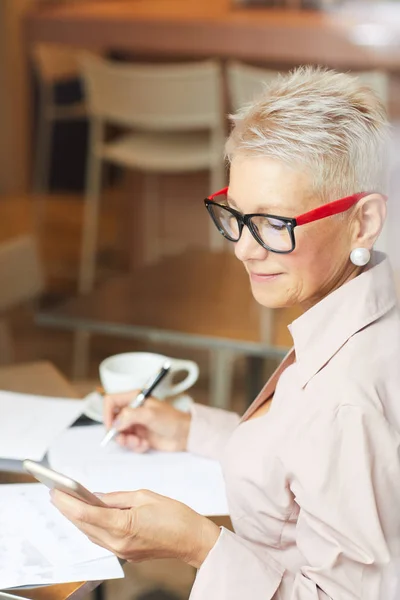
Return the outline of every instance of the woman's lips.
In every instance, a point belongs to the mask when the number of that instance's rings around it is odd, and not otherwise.
[[[283,273],[273,273],[269,274],[265,273],[257,273],[251,272],[249,273],[251,281],[255,282],[256,283],[264,283],[273,281],[277,279]]]

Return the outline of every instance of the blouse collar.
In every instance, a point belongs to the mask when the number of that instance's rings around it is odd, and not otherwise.
[[[299,317],[288,326],[293,339],[299,373],[304,387],[310,380],[340,349],[354,334],[375,321],[391,310],[397,303],[396,293],[390,264],[386,256],[382,253],[375,251],[369,267],[359,275],[334,291]]]

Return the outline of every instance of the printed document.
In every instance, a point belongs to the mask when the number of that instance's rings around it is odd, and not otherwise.
[[[130,491],[141,489],[147,489],[183,502],[201,514],[208,516],[229,514],[223,477],[220,464],[216,461],[196,456],[186,452],[172,453],[151,451],[140,455],[122,448],[112,440],[104,449],[99,444],[107,430],[101,425],[74,427],[64,432],[51,446],[48,453],[49,462],[52,468],[75,479],[93,492]]]
[[[1,484],[0,489],[0,589],[25,585],[56,583],[71,581],[96,580],[123,577],[123,572],[118,560],[112,553],[94,544],[59,512],[50,502],[49,491],[43,484]]]
[[[6,391],[0,391],[0,458],[21,460],[30,459],[38,461],[42,460],[50,444],[81,415],[85,407],[85,402],[77,400],[54,398],[15,393]]]

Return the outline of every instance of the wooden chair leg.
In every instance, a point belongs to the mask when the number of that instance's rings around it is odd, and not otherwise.
[[[52,95],[52,90],[45,86],[39,90],[39,106],[37,132],[36,145],[35,152],[36,152],[34,168],[34,175],[33,186],[35,192],[43,194],[48,192],[50,175],[51,159],[51,149],[53,122],[48,113],[50,106],[53,102]]]
[[[14,351],[12,337],[9,325],[5,319],[0,319],[0,364],[9,364],[13,362],[14,356]]]
[[[247,367],[246,380],[247,384],[246,388],[246,405],[250,406],[259,393],[262,387],[265,382],[263,376],[265,360],[263,357],[249,355],[246,357]]]
[[[73,355],[72,378],[75,380],[82,379],[87,376],[88,368],[89,364],[90,342],[91,335],[88,331],[78,330],[74,333],[73,346]]]
[[[79,279],[79,292],[83,293],[91,291],[94,285],[95,280],[97,236],[98,232],[99,204],[101,172],[101,161],[96,157],[92,157],[88,187],[86,191],[84,211],[82,245],[80,270]]]
[[[156,263],[159,259],[161,254],[160,225],[159,190],[159,180],[156,174],[152,173],[144,173],[143,198],[143,214],[144,218],[143,253],[145,264],[151,264]]]
[[[210,350],[210,405],[222,409],[229,410],[231,405],[232,383],[235,354],[228,350],[224,349]]]
[[[85,293],[91,291],[95,282],[96,249],[97,242],[99,211],[99,206],[101,186],[101,160],[97,154],[98,146],[102,138],[103,125],[99,122],[95,121],[91,125],[91,130],[89,146],[89,153],[87,173],[82,236],[82,246],[79,279],[79,293]]]
[[[50,90],[42,90],[40,93],[40,99],[37,129],[37,135],[35,151],[35,155],[33,179],[33,188],[36,195],[34,207],[35,211],[36,229],[39,235],[43,235],[45,230],[47,211],[47,194],[49,190],[51,163],[51,156],[52,138],[54,122],[48,115],[49,104],[52,100],[52,94]]]
[[[89,149],[88,167],[87,167],[85,200],[82,235],[82,245],[78,289],[81,294],[89,292],[93,289],[95,281],[96,253],[101,185],[101,160],[96,153],[102,140],[104,127],[102,121],[94,120],[91,123]],[[90,332],[78,330],[74,335],[73,362],[72,370],[74,379],[84,378],[87,373],[89,360]]]

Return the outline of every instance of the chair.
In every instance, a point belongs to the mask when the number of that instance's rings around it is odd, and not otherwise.
[[[50,167],[52,134],[54,122],[58,120],[68,121],[85,118],[86,112],[85,105],[83,101],[66,104],[57,104],[55,98],[55,85],[61,83],[80,78],[78,58],[79,51],[63,46],[52,44],[38,44],[33,47],[32,54],[34,69],[38,83],[39,100],[38,107],[38,116],[33,183],[35,192],[44,193],[48,191]],[[44,206],[40,206],[40,217],[43,218]]]
[[[0,298],[0,311],[3,315],[0,319],[0,363],[7,363],[12,362],[13,356],[13,345],[8,320],[4,314],[7,310],[36,299],[44,291],[44,279],[41,262],[39,257],[36,240],[33,235],[25,234],[0,243],[0,287],[2,291]]]
[[[256,96],[262,92],[263,87],[277,76],[278,72],[258,67],[251,66],[235,61],[230,61],[227,66],[227,78],[229,95],[231,108],[236,111],[253,100]],[[381,71],[366,71],[362,72],[351,72],[351,74],[358,76],[361,81],[366,85],[370,86],[380,97],[386,106],[388,105],[389,89],[389,78],[387,74]]]
[[[386,108],[388,107],[389,95],[389,77],[387,73],[380,71],[376,70],[377,71],[351,72],[351,74],[355,75],[359,78],[362,83],[368,86],[375,91],[380,98],[384,104]]]
[[[230,108],[235,112],[253,100],[262,90],[265,84],[274,79],[278,75],[277,71],[251,66],[235,61],[230,61],[227,65],[227,80]]]
[[[163,65],[128,64],[113,62],[88,54],[82,56],[81,63],[91,129],[89,150],[79,287],[81,293],[91,291],[95,280],[95,264],[102,161],[144,172],[144,217],[145,263],[156,262],[160,254],[160,249],[157,244],[158,214],[157,173],[175,174],[205,170],[210,170],[210,190],[224,186],[225,176],[223,157],[224,130],[221,73],[218,63],[209,61],[185,64]],[[105,127],[107,123],[127,130],[110,141],[105,140]],[[211,248],[218,251],[223,246],[223,240],[210,224]]]

